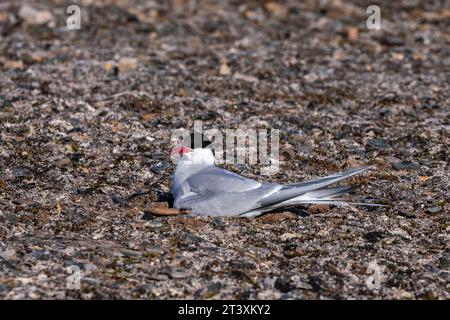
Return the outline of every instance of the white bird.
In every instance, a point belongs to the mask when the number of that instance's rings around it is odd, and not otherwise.
[[[352,170],[305,182],[284,185],[273,183],[261,183],[215,166],[215,157],[210,149],[197,148],[193,149],[182,146],[173,149],[172,154],[177,154],[181,156],[177,164],[173,178],[173,184],[174,208],[191,210],[191,214],[209,216],[233,216],[254,217],[275,209],[306,204],[348,204],[345,199],[336,197],[353,190],[349,187],[325,188],[330,185],[369,169],[370,167]],[[354,204],[376,206],[383,206],[378,204],[368,203],[350,203]]]

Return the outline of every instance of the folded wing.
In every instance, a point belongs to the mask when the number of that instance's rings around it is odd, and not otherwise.
[[[234,215],[253,216],[277,208],[303,203],[320,203],[324,201],[338,200],[336,196],[349,192],[352,188],[336,188],[330,189],[326,187],[364,171],[370,167],[348,171],[309,181],[287,185],[271,184],[262,184],[254,180],[246,178],[226,170],[215,167],[208,167],[193,175],[184,181],[182,186],[187,192],[175,202],[175,207],[191,209],[194,214],[219,216]]]

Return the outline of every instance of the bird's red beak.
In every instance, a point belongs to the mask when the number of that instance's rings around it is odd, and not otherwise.
[[[178,156],[182,157],[183,155],[192,151],[193,150],[184,146],[179,146],[174,148],[171,151],[171,156]]]

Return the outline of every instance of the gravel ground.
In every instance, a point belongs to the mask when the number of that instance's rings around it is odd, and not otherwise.
[[[65,25],[67,1],[0,1],[0,299],[30,298],[269,299],[450,299],[449,190],[450,1],[279,1],[164,1],[77,1],[82,10],[81,30],[66,30]],[[255,179],[284,183],[300,181],[374,163],[376,168],[348,182],[362,186],[353,193],[356,199],[373,198],[389,206],[385,208],[309,206],[252,219],[200,217],[154,217],[146,208],[169,205],[173,164],[167,155],[173,128],[192,128],[194,120],[203,120],[203,128],[279,128],[282,150],[280,172],[271,176],[262,176],[258,165],[226,165],[228,169]],[[380,4],[383,30],[366,29],[366,7],[371,4]],[[70,267],[81,271],[81,289],[67,287]]]

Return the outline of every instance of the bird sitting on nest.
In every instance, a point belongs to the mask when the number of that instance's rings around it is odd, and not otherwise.
[[[342,187],[330,188],[329,186],[367,170],[372,167],[366,167],[347,171],[308,181],[289,184],[265,183],[250,179],[224,169],[215,166],[215,157],[209,146],[210,142],[201,136],[201,145],[198,144],[199,138],[193,134],[190,139],[192,148],[182,145],[172,149],[172,155],[177,155],[181,157],[177,163],[173,179],[172,191],[174,199],[174,209],[168,209],[160,215],[187,214],[207,216],[231,216],[254,217],[274,210],[308,204],[329,204],[333,205],[348,204],[371,206],[385,206],[381,204],[349,202],[341,196],[354,189],[350,187]],[[193,141],[197,141],[197,146]]]

